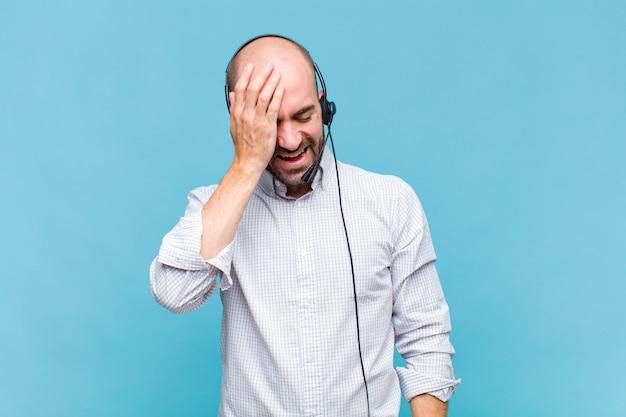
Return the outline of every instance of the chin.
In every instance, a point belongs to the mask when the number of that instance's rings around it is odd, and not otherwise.
[[[296,186],[304,184],[301,178],[309,167],[314,163],[312,162],[308,162],[296,168],[286,170],[282,169],[277,169],[276,165],[272,164],[268,165],[268,169],[276,179],[288,186]]]
[[[274,177],[288,187],[295,187],[304,185],[305,183],[301,178],[307,170],[300,170],[296,173],[288,173],[290,174],[278,173],[280,174],[273,173]]]

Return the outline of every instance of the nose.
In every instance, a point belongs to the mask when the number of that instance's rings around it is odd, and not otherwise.
[[[277,129],[277,146],[284,149],[288,151],[295,151],[300,147],[302,140],[303,135],[298,131],[297,126],[294,126],[294,124],[287,121],[283,121],[278,124]]]

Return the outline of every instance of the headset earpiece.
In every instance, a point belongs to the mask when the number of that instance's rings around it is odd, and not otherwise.
[[[336,113],[336,107],[334,102],[329,102],[326,98],[326,94],[324,90],[324,93],[320,99],[321,110],[322,114],[322,120],[324,125],[330,126],[332,122],[334,114]]]

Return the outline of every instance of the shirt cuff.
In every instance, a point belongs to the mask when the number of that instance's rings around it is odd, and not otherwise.
[[[232,261],[233,241],[232,241],[214,257],[210,259],[204,261],[208,267],[212,267],[220,271],[220,290],[225,291],[231,287],[233,283],[232,278],[230,273]]]
[[[428,394],[434,396],[442,401],[447,402],[452,396],[456,388],[460,383],[461,379],[455,379],[452,374],[450,378],[428,375],[412,370],[406,368],[398,367],[396,371],[398,375],[402,392],[407,402],[416,396],[422,394]]]
[[[453,386],[447,388],[431,392],[428,392],[428,394],[437,398],[443,402],[448,402],[454,393],[456,388],[460,382],[461,380],[459,379],[455,381],[457,383]]]

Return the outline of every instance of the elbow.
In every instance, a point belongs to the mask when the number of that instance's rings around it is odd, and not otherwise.
[[[187,308],[187,306],[167,293],[168,292],[159,291],[158,287],[153,286],[151,290],[154,300],[160,305],[170,311],[177,314],[183,314],[193,310],[193,308]]]
[[[188,279],[188,271],[184,271],[169,267],[154,260],[150,268],[150,286],[152,295],[157,303],[172,312],[178,314],[182,314],[193,311],[198,308],[205,302],[208,297],[208,293],[202,290],[201,286],[189,284],[196,281]]]

